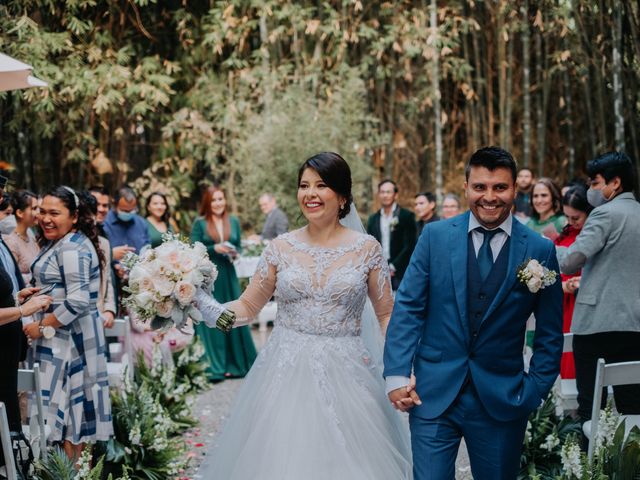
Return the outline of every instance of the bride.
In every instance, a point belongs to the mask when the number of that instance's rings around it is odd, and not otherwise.
[[[199,473],[199,477],[208,480],[334,480],[400,480],[412,478],[408,428],[386,398],[378,355],[375,335],[365,335],[367,315],[363,313],[368,295],[375,311],[372,323],[379,337],[386,329],[393,305],[387,262],[383,257],[379,243],[372,237],[345,227],[340,222],[351,210],[351,176],[349,166],[339,154],[320,153],[307,160],[299,170],[297,200],[309,225],[282,235],[267,245],[251,283],[239,300],[224,305],[238,317],[236,326],[249,323],[275,293],[278,304],[278,313],[273,332],[238,392],[231,414]],[[197,301],[209,326],[215,325],[217,307],[207,294],[200,290]]]

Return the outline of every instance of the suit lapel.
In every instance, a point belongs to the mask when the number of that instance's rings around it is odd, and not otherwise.
[[[451,251],[450,257],[451,261],[453,283],[460,319],[465,337],[468,337],[467,300],[467,278],[468,232],[469,212],[452,224],[449,239],[449,243]]]
[[[508,293],[512,288],[516,280],[517,267],[522,264],[525,259],[527,248],[526,240],[527,234],[526,230],[521,226],[518,220],[514,219],[512,229],[510,244],[509,257],[507,271],[505,278],[500,288],[493,301],[487,310],[481,322],[483,322],[498,308],[505,298]]]
[[[380,217],[381,219],[380,211],[376,212],[374,216],[372,224],[372,230],[371,234],[379,241],[377,242],[381,242],[381,238]]]

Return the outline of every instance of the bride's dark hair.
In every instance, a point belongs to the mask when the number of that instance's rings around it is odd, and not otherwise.
[[[352,187],[352,183],[350,167],[347,163],[339,154],[332,152],[321,152],[311,157],[304,162],[300,168],[298,174],[298,185],[299,185],[303,174],[306,169],[312,169],[319,175],[329,188],[341,196],[345,198],[346,202],[343,209],[339,210],[339,218],[342,219],[349,213],[351,203],[353,199],[351,191]]]

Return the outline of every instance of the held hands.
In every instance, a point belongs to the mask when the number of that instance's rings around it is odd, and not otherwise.
[[[388,393],[388,397],[394,408],[403,412],[406,412],[417,405],[421,405],[422,403],[418,395],[415,391],[416,381],[415,377],[412,373],[410,380],[410,382],[407,386],[393,390]]]
[[[53,301],[53,297],[46,295],[35,295],[27,301],[21,305],[21,311],[24,316],[29,316],[39,311],[45,311]],[[33,290],[38,292],[39,288],[28,288],[21,291],[18,295],[19,302],[20,300],[20,296],[23,292]]]

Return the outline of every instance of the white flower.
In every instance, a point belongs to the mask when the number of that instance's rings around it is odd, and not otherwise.
[[[174,293],[179,303],[184,306],[190,304],[193,300],[195,296],[196,292],[196,288],[193,284],[183,281],[179,281],[176,285]]]
[[[544,274],[544,268],[537,260],[533,259],[528,262],[527,266],[527,270],[535,277],[539,277],[541,278]]]
[[[170,298],[166,298],[161,302],[156,305],[157,314],[161,317],[170,318],[172,311],[174,307],[174,301]]]
[[[541,288],[542,284],[542,280],[538,277],[532,276],[527,282],[527,286],[529,290],[533,293],[535,293]]]
[[[179,257],[179,266],[181,271],[186,273],[192,271],[196,267],[197,261],[192,252],[182,251]]]
[[[552,452],[556,446],[560,445],[560,441],[559,439],[555,433],[552,433],[545,438],[545,441],[543,445],[542,445],[547,451]]]
[[[153,294],[148,291],[142,291],[134,296],[135,302],[138,306],[142,308],[146,308],[150,307],[153,303],[154,298]]]
[[[528,420],[525,434],[525,440],[526,442],[530,442],[532,438],[532,432],[531,434],[532,429],[532,425]]]
[[[611,406],[609,404],[604,410],[600,412],[600,417],[596,439],[596,449],[611,444],[613,440],[619,421],[619,416],[613,413]]]
[[[165,297],[169,296],[173,291],[175,287],[175,282],[171,281],[170,279],[163,276],[157,276],[153,278],[153,284],[157,292],[160,296]]]
[[[129,439],[132,445],[137,445],[135,446],[141,445],[141,434],[140,425],[136,422],[129,433]]]
[[[582,457],[580,447],[574,442],[566,442],[561,449],[561,458],[564,472],[579,478],[582,476]]]

